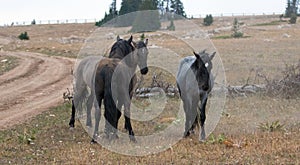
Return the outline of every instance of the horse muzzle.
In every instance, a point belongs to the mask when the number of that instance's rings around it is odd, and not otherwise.
[[[142,75],[144,75],[148,73],[148,67],[146,67],[140,70],[140,71]]]
[[[207,91],[209,90],[209,85],[203,85],[201,88],[202,90]]]

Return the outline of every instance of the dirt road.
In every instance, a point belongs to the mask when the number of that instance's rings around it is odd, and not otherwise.
[[[13,69],[0,76],[0,130],[8,128],[16,124],[21,123],[34,116],[46,110],[63,102],[62,94],[68,88],[72,88],[72,79],[71,70],[75,60],[61,57],[52,57],[36,53],[22,52],[1,52],[0,55],[14,56],[20,59],[19,65]]]

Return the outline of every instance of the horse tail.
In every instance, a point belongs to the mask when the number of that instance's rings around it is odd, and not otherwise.
[[[116,121],[117,111],[116,104],[113,98],[112,93],[111,85],[113,73],[114,73],[114,69],[107,66],[106,65],[103,69],[104,79],[104,103],[105,111],[104,115],[107,121],[114,126],[113,123],[114,125]]]

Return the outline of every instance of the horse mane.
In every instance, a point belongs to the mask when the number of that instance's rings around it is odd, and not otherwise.
[[[118,41],[114,43],[111,49],[109,56],[109,58],[117,58],[121,59],[125,57],[127,55],[133,51],[134,51],[134,47],[133,47],[130,42],[129,44],[126,40],[120,39]]]

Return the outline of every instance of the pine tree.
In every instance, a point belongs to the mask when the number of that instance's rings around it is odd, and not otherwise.
[[[171,0],[171,4],[170,8],[171,6],[171,11],[180,16],[185,17],[186,17],[186,15],[184,9],[183,3],[179,0]]]
[[[142,0],[122,0],[121,6],[119,14],[122,15],[137,11],[138,11],[141,4],[142,4]]]
[[[115,18],[118,16],[118,12],[116,8],[116,0],[113,0],[113,1],[110,6],[108,15],[105,11],[105,15],[103,19],[98,22],[95,23],[96,26],[101,26],[106,23]]]
[[[287,0],[287,5],[285,13],[286,18],[287,17],[291,17],[291,15],[295,14],[297,15],[298,6],[299,0]]]

